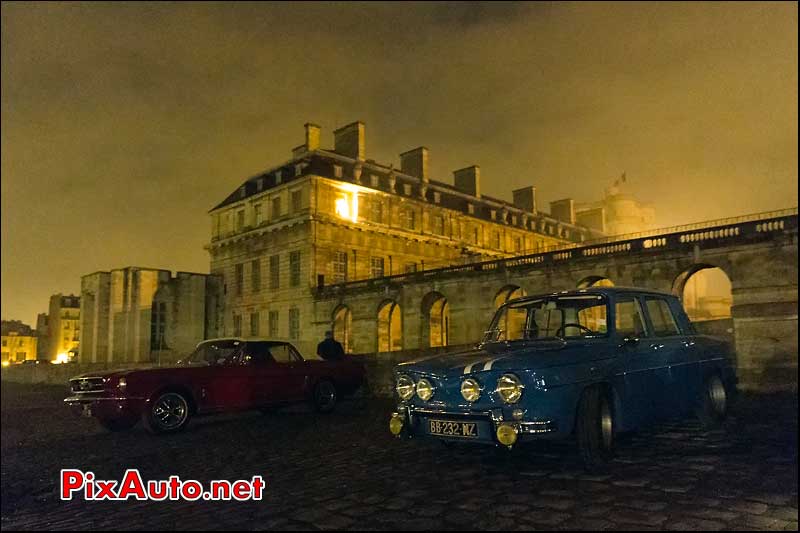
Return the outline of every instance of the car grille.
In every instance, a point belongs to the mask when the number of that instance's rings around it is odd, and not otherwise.
[[[72,392],[79,393],[96,392],[104,390],[104,379],[99,377],[91,377],[87,378],[78,378],[70,380],[70,384]]]

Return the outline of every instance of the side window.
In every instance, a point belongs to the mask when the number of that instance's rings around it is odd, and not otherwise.
[[[645,336],[645,331],[644,322],[638,301],[631,297],[618,299],[615,305],[615,320],[616,330],[618,334],[624,337],[632,337],[637,338]]]
[[[279,363],[292,363],[298,361],[297,356],[291,346],[284,344],[280,345],[274,345],[270,348],[270,352],[275,361]]]
[[[270,354],[269,345],[265,343],[258,342],[254,343],[248,343],[244,351],[242,358],[242,363],[248,365],[265,365],[274,362],[274,360]]]
[[[646,298],[646,305],[648,314],[653,327],[653,336],[660,337],[680,334],[677,324],[667,301],[660,298]]]

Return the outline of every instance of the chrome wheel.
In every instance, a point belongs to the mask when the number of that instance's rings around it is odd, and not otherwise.
[[[718,376],[714,376],[709,380],[708,387],[708,393],[712,408],[717,415],[721,415],[725,414],[727,406],[727,394],[724,385]]]
[[[613,445],[613,417],[609,403],[606,399],[602,399],[600,407],[600,425],[602,442],[605,449],[610,449]]]
[[[161,431],[167,431],[179,428],[187,420],[189,413],[189,407],[187,401],[181,394],[170,392],[162,395],[155,401],[152,410],[152,419]]]

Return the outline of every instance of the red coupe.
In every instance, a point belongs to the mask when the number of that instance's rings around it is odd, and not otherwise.
[[[365,383],[365,371],[362,364],[348,357],[337,361],[305,360],[291,343],[277,341],[231,338],[205,341],[200,343],[193,353],[173,367],[126,370],[87,374],[70,380],[71,395],[64,401],[84,416],[95,416],[106,429],[116,431],[131,428],[141,419],[146,429],[153,433],[167,433],[182,430],[194,415],[236,410],[259,409],[266,411],[270,408],[296,402],[309,401],[319,413],[332,412],[340,398],[353,394]]]

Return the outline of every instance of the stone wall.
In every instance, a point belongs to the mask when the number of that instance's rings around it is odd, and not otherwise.
[[[86,363],[13,365],[9,367],[3,367],[0,375],[3,382],[31,383],[43,383],[67,386],[69,379],[87,373],[130,368],[140,368],[153,366],[145,363],[110,363]]]

